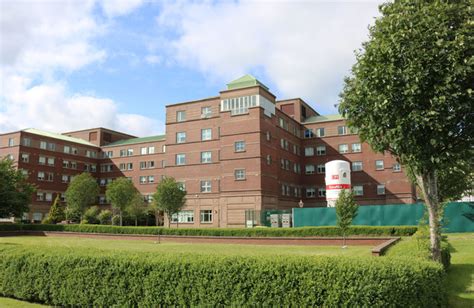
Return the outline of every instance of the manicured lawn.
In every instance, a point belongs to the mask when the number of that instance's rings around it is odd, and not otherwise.
[[[0,297],[0,307],[5,308],[29,308],[46,307],[50,307],[39,304],[31,303],[24,301],[17,300],[8,298]]]
[[[371,246],[353,246],[343,249],[339,246],[306,246],[290,245],[286,246],[278,245],[255,245],[233,244],[217,244],[164,242],[159,245],[153,241],[143,240],[119,240],[93,239],[69,237],[49,237],[20,236],[16,237],[0,237],[0,247],[8,245],[15,245],[36,246],[44,248],[49,246],[52,250],[56,249],[86,252],[91,253],[99,251],[103,253],[112,253],[116,252],[133,254],[140,253],[181,254],[242,255],[254,256],[259,255],[336,255],[359,256],[371,256]]]

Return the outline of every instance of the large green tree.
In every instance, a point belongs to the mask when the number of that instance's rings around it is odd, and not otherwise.
[[[435,0],[397,0],[380,6],[381,16],[370,29],[370,38],[356,54],[357,62],[353,67],[351,76],[346,79],[339,110],[347,119],[348,125],[358,129],[361,139],[368,142],[375,151],[387,151],[398,157],[402,164],[409,168],[422,192],[429,214],[431,250],[433,259],[440,262],[440,230],[439,226],[440,196],[440,174],[463,162],[472,165],[474,133],[473,70],[473,41],[472,2],[468,0],[447,1]],[[458,181],[467,181],[461,177]]]
[[[145,214],[147,210],[147,206],[146,206],[142,195],[138,192],[136,192],[134,196],[131,200],[126,209],[127,214],[133,219],[134,219],[135,225],[136,227],[138,224],[138,219],[144,215]]]
[[[111,183],[107,185],[106,194],[106,198],[111,204],[114,209],[119,211],[120,222],[121,227],[123,223],[123,214],[132,201],[135,196],[137,191],[132,182],[132,181],[124,177],[120,177],[115,180]]]
[[[29,211],[28,205],[30,204],[32,196],[36,189],[33,185],[27,182],[27,176],[24,175],[21,170],[17,170],[14,165],[13,161],[7,158],[0,159],[0,218],[18,217],[22,217],[22,214]]]
[[[157,209],[163,211],[167,215],[169,222],[169,226],[171,226],[171,221],[173,215],[178,213],[184,206],[185,202],[186,191],[182,188],[181,184],[176,182],[174,178],[170,177],[166,177],[158,184],[156,193],[153,196],[153,200],[154,204]]]
[[[67,213],[79,213],[82,220],[82,215],[86,209],[97,201],[97,197],[99,193],[99,187],[95,179],[88,173],[82,173],[74,178],[69,185],[65,193],[67,206]]]
[[[354,218],[357,216],[358,206],[354,199],[353,193],[342,190],[339,195],[337,200],[335,204],[337,223],[338,227],[341,229],[343,236],[343,245],[345,248],[346,241],[346,237],[347,231],[351,225]]]

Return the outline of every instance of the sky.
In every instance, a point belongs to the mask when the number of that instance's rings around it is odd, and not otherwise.
[[[183,1],[105,0],[1,0],[0,5],[0,134],[31,127],[56,132],[62,132],[97,127],[104,127],[126,132],[138,136],[146,136],[165,133],[165,105],[216,96],[225,88],[227,83],[246,74],[252,74],[267,86],[280,99],[300,97],[322,114],[335,114],[344,79],[355,62],[354,51],[360,49],[363,42],[368,40],[368,28],[379,15],[378,8],[382,1],[322,1],[314,0],[278,1]]]

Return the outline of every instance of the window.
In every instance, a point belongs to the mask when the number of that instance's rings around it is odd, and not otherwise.
[[[64,146],[63,148],[63,152],[69,154],[71,152],[71,148],[68,146]]]
[[[9,154],[6,156],[9,160],[13,161],[14,159],[14,158],[13,154]]]
[[[146,169],[146,162],[140,162],[140,169]]]
[[[25,163],[29,163],[29,154],[26,153],[22,153],[21,156],[21,161]]]
[[[44,201],[44,193],[40,192],[37,192],[36,196],[36,200],[39,201]]]
[[[325,128],[318,128],[316,131],[316,136],[319,137],[324,137],[325,135]]]
[[[24,137],[22,140],[23,147],[24,146],[31,146],[31,139],[29,138]]]
[[[23,176],[28,177],[29,175],[29,174],[28,170],[24,169],[20,169],[22,173]]]
[[[314,156],[314,148],[312,147],[305,147],[305,156]]]
[[[316,189],[313,187],[309,187],[311,188],[306,188],[306,197],[310,198],[314,198],[316,194]]]
[[[171,219],[172,222],[185,223],[193,223],[194,221],[194,211],[192,210],[184,210],[186,211],[181,211],[176,214],[173,215]]]
[[[376,170],[384,170],[384,161],[382,160],[376,160],[375,162]]]
[[[235,152],[241,152],[245,151],[245,141],[238,141],[234,143],[234,148]]]
[[[362,171],[363,167],[363,165],[361,161],[355,161],[353,162],[352,163],[352,171]]]
[[[52,193],[45,193],[45,201],[52,201]]]
[[[347,133],[347,127],[345,126],[338,126],[338,135],[346,135]]]
[[[99,204],[106,204],[106,197],[104,196],[99,196]]]
[[[13,147],[15,145],[14,138],[9,138],[8,141],[8,145],[9,147]]]
[[[38,163],[38,164],[43,165],[47,164],[46,163],[46,157],[42,156],[39,156]]]
[[[120,157],[125,157],[127,152],[126,151],[125,149],[121,149],[120,152]]]
[[[288,140],[283,139],[279,140],[281,141],[280,144],[282,149],[284,149],[288,150],[289,148],[289,144]]]
[[[96,172],[97,170],[97,165],[95,164],[91,164],[90,169],[91,167],[91,172]]]
[[[148,183],[154,183],[154,176],[148,176]]]
[[[208,128],[204,129],[201,129],[201,139],[202,141],[211,140],[212,138],[212,129]]]
[[[221,111],[231,111],[231,115],[235,115],[248,113],[248,108],[257,106],[257,95],[253,95],[251,96],[238,97],[227,99],[225,99],[221,101]],[[260,100],[266,100],[262,97],[260,97]]]
[[[71,153],[75,155],[79,154],[78,153],[78,149],[74,147],[71,147]]]
[[[45,179],[45,173],[41,171],[39,171],[37,175],[37,179],[40,181],[44,181]]]
[[[127,170],[133,170],[133,163],[127,163]]]
[[[162,153],[166,153],[166,145],[163,145],[162,148]]]
[[[55,159],[51,157],[48,157],[47,160],[47,164],[50,166],[54,166],[55,162]]]
[[[245,180],[246,178],[246,174],[245,169],[236,169],[234,172],[235,181],[236,180]]]
[[[212,223],[212,210],[201,210],[200,213],[200,219],[201,223]]]
[[[315,169],[314,165],[305,165],[305,174],[314,174],[315,170]]]
[[[296,163],[292,166],[294,166],[294,171],[296,174],[300,174],[301,172],[301,165],[298,163]]]
[[[186,132],[177,132],[176,135],[176,143],[185,143],[186,141]]]
[[[148,153],[148,148],[146,147],[142,147],[141,150],[141,155],[147,155]]]
[[[317,173],[320,174],[325,173],[325,165],[323,164],[318,164],[317,167]]]
[[[139,179],[140,184],[146,184],[147,182],[147,177],[145,176],[140,176]]]
[[[186,158],[185,154],[176,154],[176,165],[185,165],[186,163]]]
[[[38,221],[38,222],[42,220],[43,216],[43,214],[42,213],[35,212],[32,216],[34,221]]]
[[[344,153],[348,153],[348,144],[340,144],[338,148],[339,149],[339,153],[343,154]]]
[[[61,181],[63,182],[61,183],[68,183],[70,178],[68,175],[62,175]]]
[[[96,152],[88,150],[86,150],[86,157],[95,158],[96,158],[97,154],[96,156]]]
[[[185,182],[177,182],[179,188],[183,191],[187,190],[186,189]]]
[[[149,147],[148,148],[148,154],[154,154],[155,152],[155,147],[153,146]]]
[[[184,111],[177,111],[176,116],[176,120],[177,122],[181,122],[186,120],[186,112]]]
[[[200,190],[202,193],[206,193],[211,192],[211,181],[209,180],[204,180],[200,182]]]
[[[266,158],[267,165],[271,165],[272,161],[272,159],[271,155],[267,155]]]
[[[69,161],[67,160],[63,160],[63,168],[69,168],[70,166]]]
[[[77,169],[77,162],[73,161],[71,161],[71,168],[73,169]]]
[[[48,143],[47,146],[48,146],[48,150],[53,151],[55,151],[56,147],[57,146],[53,143]]]
[[[313,138],[314,136],[313,130],[311,129],[305,129],[304,137],[307,138]]]
[[[205,106],[207,107],[202,107],[201,110],[201,118],[206,118],[211,117],[212,113],[211,106]]]
[[[131,148],[127,149],[127,156],[132,156],[133,154],[133,149],[129,149]]]
[[[40,141],[40,149],[47,149],[47,142],[43,141]]]
[[[148,161],[147,164],[147,168],[154,168],[155,166],[155,162],[153,161]]]
[[[361,152],[361,144],[359,143],[354,143],[350,146],[352,146],[352,152],[354,153]]]
[[[377,195],[385,195],[385,185],[383,184],[379,184],[381,185],[377,185]]]
[[[266,139],[267,141],[271,141],[271,135],[270,131],[267,131],[266,134]]]
[[[321,186],[318,190],[318,196],[321,197],[326,197],[326,188],[322,187]]]
[[[393,172],[401,172],[401,165],[399,163],[395,163],[394,165],[393,163]]]
[[[363,194],[363,186],[361,185],[354,185],[353,188],[353,192],[355,196],[362,196]]]
[[[201,152],[201,163],[211,163],[212,161],[212,152],[208,151],[204,152]]]
[[[325,155],[326,155],[326,146],[324,145],[319,145],[321,146],[317,146],[316,149],[316,155],[320,156]]]

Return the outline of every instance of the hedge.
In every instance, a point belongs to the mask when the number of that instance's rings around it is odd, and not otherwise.
[[[191,255],[183,254],[139,254],[73,250],[69,250],[59,247],[53,251],[42,248],[0,245],[0,296],[10,297],[57,306],[143,306],[147,307],[164,306],[276,306],[375,307],[437,307],[446,305],[446,294],[443,288],[444,271],[439,264],[415,259],[411,261],[385,258],[371,258],[286,256],[258,257]]]
[[[0,225],[0,231],[63,231],[76,232],[99,233],[124,234],[161,235],[201,236],[227,236],[250,237],[294,237],[317,236],[342,236],[341,232],[339,228],[334,226],[324,227],[279,228],[243,228],[239,229],[223,228],[175,228],[153,227],[125,227],[105,225],[54,225],[16,224],[6,225]],[[348,235],[359,236],[409,236],[415,233],[418,227],[414,226],[352,226],[348,231]]]

